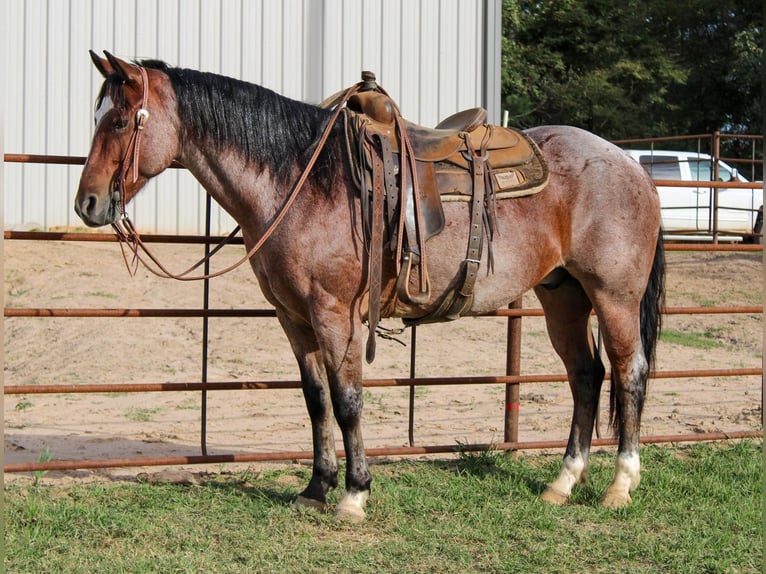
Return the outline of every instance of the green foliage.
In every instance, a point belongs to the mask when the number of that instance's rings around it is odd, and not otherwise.
[[[161,409],[155,408],[136,407],[134,408],[129,408],[125,414],[125,417],[133,421],[138,422],[149,422],[153,420],[153,416],[159,413]]]
[[[38,457],[38,462],[50,462],[53,458],[50,452],[50,448],[46,446],[44,450]],[[42,478],[47,474],[47,471],[34,471],[34,480],[33,485],[37,486]]]
[[[561,456],[522,456],[517,459],[494,452],[464,453],[452,462],[404,462],[374,465],[373,496],[363,525],[341,524],[330,515],[291,511],[290,503],[310,476],[306,468],[256,474],[214,476],[198,486],[141,483],[79,484],[70,487],[10,486],[5,489],[5,566],[7,572],[133,573],[166,572],[362,572],[467,572],[623,572],[640,573],[759,572],[761,560],[762,443],[746,442],[720,445],[702,444],[681,448],[649,446],[642,450],[643,478],[630,507],[615,512],[599,507],[598,500],[610,481],[614,466],[613,452],[593,455],[589,483],[576,488],[571,505],[551,507],[538,499],[544,487],[558,472]],[[340,494],[334,491],[330,502],[336,503]]]
[[[662,0],[541,0],[504,0],[503,21],[503,105],[510,113],[512,124],[522,127],[546,124],[567,124],[582,127],[610,139],[710,133],[716,130],[739,133],[760,133],[763,125],[762,95],[763,27],[762,4],[753,0],[689,0],[681,3]]]
[[[677,344],[690,347],[702,349],[710,349],[725,346],[718,339],[720,334],[713,331],[707,331],[703,333],[687,332],[665,329],[660,335],[660,340],[668,343]]]

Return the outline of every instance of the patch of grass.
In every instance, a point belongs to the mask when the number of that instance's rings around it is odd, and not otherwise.
[[[30,401],[26,400],[18,402],[15,406],[15,410],[20,411],[22,411],[30,408],[34,405]]]
[[[375,393],[369,390],[365,389],[363,392],[363,400],[366,405],[375,405],[379,407],[383,405],[383,397],[379,393]]]
[[[38,456],[37,461],[40,462],[49,462],[54,459],[49,449],[47,446],[42,453]],[[33,485],[38,486],[41,479],[46,475],[48,471],[42,471],[38,470],[34,472],[34,480]]]
[[[536,331],[530,331],[524,334],[527,335],[534,337],[548,337],[548,336],[547,332],[540,330],[541,331],[534,330]]]
[[[183,401],[176,406],[176,409],[181,410],[199,410],[200,406],[199,401],[195,398],[188,398]]]
[[[744,304],[754,305],[761,304],[763,300],[763,295],[761,289],[752,289],[750,290],[738,290],[734,291],[733,295],[742,300]]]
[[[459,456],[457,467],[459,473],[477,476],[486,474],[491,472],[501,464],[500,458],[506,456],[503,452],[491,449],[476,451],[465,451],[462,444],[458,443],[457,449]]]
[[[685,332],[667,329],[661,332],[660,336],[660,340],[667,343],[676,344],[705,350],[714,348],[725,347],[724,343],[720,342],[717,338],[721,334],[716,330],[708,330],[703,333],[693,332]]]
[[[97,291],[93,292],[86,292],[85,294],[86,296],[113,299],[117,299],[118,295],[112,293],[108,293],[100,291]]]
[[[598,500],[612,478],[614,454],[593,454],[589,483],[577,488],[569,505],[555,508],[541,502],[538,495],[559,470],[561,456],[507,456],[493,451],[463,454],[455,461],[407,462],[373,465],[374,480],[367,521],[361,525],[341,524],[331,516],[309,512],[293,513],[289,505],[310,476],[307,468],[229,476],[216,475],[199,486],[139,483],[81,484],[65,488],[8,486],[5,490],[6,526],[6,568],[8,572],[133,573],[166,572],[278,572],[283,573],[326,572],[467,572],[623,572],[640,573],[759,572],[761,563],[762,443],[743,442],[720,445],[703,444],[680,448],[649,446],[642,450],[643,479],[629,508],[613,511],[599,507]],[[337,503],[341,492],[331,492],[330,503]]]
[[[160,412],[161,408],[154,408],[134,407],[136,408],[131,408],[125,413],[125,417],[133,421],[138,422],[151,422],[154,415]]]

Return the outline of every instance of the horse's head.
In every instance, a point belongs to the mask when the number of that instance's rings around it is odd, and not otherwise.
[[[79,217],[89,226],[96,227],[116,222],[124,211],[124,207],[149,179],[166,169],[177,155],[179,144],[175,94],[166,75],[159,70],[146,68],[123,61],[106,52],[104,59],[91,51],[92,62],[105,79],[96,101],[95,114],[95,131],[89,154],[82,173],[74,208]]]

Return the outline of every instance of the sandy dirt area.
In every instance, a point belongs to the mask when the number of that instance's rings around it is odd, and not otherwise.
[[[202,318],[8,318],[4,322],[5,385],[174,382],[200,381]],[[200,455],[200,393],[162,393],[36,394],[4,396],[4,463],[27,461]],[[199,308],[202,304],[202,285],[158,279],[141,269],[134,278],[128,275],[116,243],[48,243],[7,240],[4,246],[5,303],[6,307],[104,308]],[[643,435],[659,435],[761,429],[761,376],[699,378],[651,380],[643,420]],[[209,454],[311,450],[311,435],[302,395],[297,389],[208,392],[207,447]],[[666,316],[664,329],[677,337],[659,344],[657,370],[751,368],[762,366],[763,323],[761,314]],[[498,385],[420,387],[415,394],[414,436],[416,445],[502,442],[505,387]],[[704,253],[670,252],[667,260],[667,306],[762,305],[762,254],[758,253]],[[298,380],[298,372],[287,341],[274,318],[214,318],[209,327],[209,381]],[[417,332],[416,376],[505,375],[506,320],[501,318],[471,318],[448,324],[421,326]],[[521,386],[520,440],[562,440],[567,438],[572,401],[566,383],[540,383]],[[409,390],[400,388],[373,388],[365,391],[364,433],[367,447],[408,445]],[[250,268],[243,267],[211,282],[211,308],[242,309],[267,308]],[[564,372],[549,343],[542,317],[523,319],[522,375]],[[365,378],[408,377],[410,366],[409,332],[401,336],[408,346],[379,339],[376,363],[365,368]],[[201,256],[201,246],[157,246],[156,251],[173,268],[181,270]],[[148,469],[124,468],[49,474],[44,479],[130,476]],[[226,248],[214,265],[221,266],[240,257],[242,248]],[[607,386],[603,387],[601,432],[606,435]],[[532,292],[524,296],[524,306],[539,306]]]

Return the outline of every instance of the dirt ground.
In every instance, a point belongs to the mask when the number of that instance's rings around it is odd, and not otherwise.
[[[202,318],[9,318],[4,321],[4,385],[173,382],[200,381]],[[4,463],[42,460],[156,457],[200,454],[200,393],[8,394],[4,401]],[[158,279],[141,269],[132,279],[127,273],[118,246],[112,243],[49,243],[6,240],[4,246],[5,306],[10,307],[102,308],[199,308],[202,304],[202,284]],[[761,429],[761,376],[651,380],[641,429],[644,436]],[[311,450],[310,427],[300,390],[256,390],[208,392],[207,448],[209,454]],[[659,343],[657,370],[750,368],[762,366],[763,323],[761,314],[666,316],[665,332],[686,335],[688,340]],[[498,385],[423,386],[415,391],[415,444],[419,445],[502,442],[505,387]],[[668,252],[667,306],[763,305],[762,254]],[[209,381],[298,380],[298,373],[287,340],[274,318],[214,318],[209,327]],[[417,329],[416,376],[504,375],[506,320],[501,318],[471,318]],[[566,383],[522,384],[519,440],[562,440],[567,438],[572,402]],[[408,389],[374,388],[365,391],[364,433],[367,447],[408,446]],[[243,267],[211,282],[211,308],[267,308],[250,269]],[[522,375],[564,372],[549,343],[542,317],[523,319]],[[409,332],[401,336],[407,345],[379,339],[377,361],[365,369],[365,379],[409,376]],[[156,252],[176,270],[199,259],[201,246],[156,246]],[[128,477],[148,469],[122,468],[47,474],[44,480]],[[240,257],[241,248],[226,248],[214,265],[221,266]],[[603,387],[601,429],[606,436],[607,385]],[[534,294],[527,293],[523,305],[538,307]],[[708,349],[690,345],[707,342]],[[21,475],[6,475],[6,482]]]

